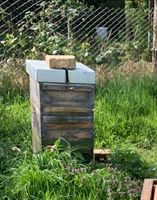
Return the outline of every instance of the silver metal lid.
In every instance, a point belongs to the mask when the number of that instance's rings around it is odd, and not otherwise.
[[[47,65],[45,61],[35,60],[26,60],[26,70],[29,75],[37,81],[40,82],[62,83],[66,83],[66,74],[64,69],[50,69]],[[68,75],[69,83],[84,84],[95,84],[95,73],[93,70],[81,63],[77,63],[76,65],[76,69],[70,70],[68,70]]]

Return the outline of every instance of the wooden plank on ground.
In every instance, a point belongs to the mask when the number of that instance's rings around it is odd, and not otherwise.
[[[94,149],[93,154],[93,161],[102,161],[107,160],[107,159],[110,154],[110,150],[108,149]]]
[[[141,200],[152,200],[153,183],[155,181],[152,179],[145,179],[144,182],[142,191]]]
[[[154,199],[152,200],[157,200],[157,185],[154,185]]]

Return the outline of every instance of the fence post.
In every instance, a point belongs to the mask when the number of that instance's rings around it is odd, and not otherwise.
[[[128,14],[130,7],[130,2],[126,2],[125,5],[125,40],[127,43],[130,39],[130,24]]]
[[[152,67],[153,73],[157,73],[157,0],[154,0],[154,10],[153,25],[153,42],[152,57]]]

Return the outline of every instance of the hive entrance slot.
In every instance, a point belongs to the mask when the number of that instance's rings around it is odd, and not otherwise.
[[[68,69],[64,68],[65,72],[66,82],[67,85],[69,82],[69,76]]]

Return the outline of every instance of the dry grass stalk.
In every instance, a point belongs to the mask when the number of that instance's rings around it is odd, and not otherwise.
[[[135,62],[131,60],[126,61],[124,64],[117,68],[108,68],[104,65],[98,65],[96,69],[96,77],[97,83],[102,84],[106,83],[109,79],[112,79],[116,77],[117,75],[120,76],[124,77],[129,76],[135,76],[151,75],[152,73],[152,64],[148,62],[144,61]]]
[[[25,70],[25,60],[21,59],[8,59],[6,62],[0,63],[0,87],[3,88],[17,88],[21,91],[26,91],[28,88],[28,77]]]

